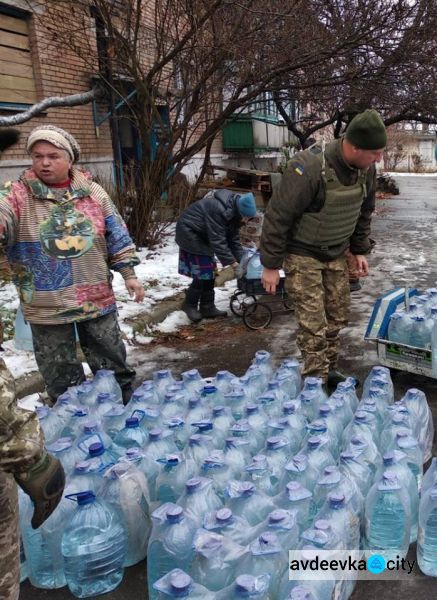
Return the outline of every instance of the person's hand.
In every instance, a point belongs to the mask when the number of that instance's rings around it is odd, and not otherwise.
[[[276,293],[276,289],[279,283],[280,279],[279,269],[274,269],[264,268],[263,270],[261,279],[263,286],[267,293],[274,294]]]
[[[365,256],[363,255],[355,255],[356,263],[357,276],[358,278],[365,277],[369,275],[369,269],[368,262]]]
[[[34,505],[34,511],[31,523],[33,529],[40,527],[56,508],[62,498],[65,484],[65,476],[63,468],[59,460],[47,453],[44,453],[40,461],[25,473],[20,473],[15,475],[16,482],[31,499]]]
[[[125,279],[125,285],[131,297],[134,296],[134,301],[139,303],[143,301],[145,295],[144,288],[137,278],[131,278]]]
[[[243,275],[243,270],[239,262],[235,262],[231,264],[231,266],[237,279],[241,278]]]

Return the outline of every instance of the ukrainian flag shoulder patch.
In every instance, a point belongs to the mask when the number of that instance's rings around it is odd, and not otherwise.
[[[295,172],[299,175],[303,175],[304,171],[304,167],[303,165],[298,163],[299,164],[295,164],[293,168],[294,172]]]

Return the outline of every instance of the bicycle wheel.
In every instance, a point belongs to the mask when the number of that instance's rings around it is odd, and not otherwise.
[[[248,296],[243,292],[238,290],[230,297],[230,308],[233,314],[239,317],[242,317],[246,306],[253,304],[256,300],[255,296]]]
[[[251,304],[245,307],[243,314],[243,322],[249,329],[256,330],[268,327],[271,322],[272,318],[272,311],[270,307],[266,304],[261,302],[256,302],[253,304]]]

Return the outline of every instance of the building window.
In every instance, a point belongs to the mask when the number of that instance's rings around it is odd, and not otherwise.
[[[25,106],[34,104],[37,99],[30,47],[28,23],[25,13],[20,14],[6,8],[0,7],[0,109],[17,108],[21,105]]]

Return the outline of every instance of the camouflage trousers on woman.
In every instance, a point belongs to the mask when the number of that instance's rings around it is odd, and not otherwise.
[[[20,549],[18,525],[18,506],[17,489],[16,484],[12,476],[0,470],[0,584],[0,600],[17,600],[19,595],[19,578],[20,556]]]
[[[346,258],[342,256],[334,260],[323,262],[311,257],[296,255],[288,255],[284,263],[284,270],[286,274],[286,290],[292,298],[298,323],[297,345],[301,352],[304,364],[302,372],[304,376],[317,376],[326,381],[329,370],[336,369],[339,349],[339,333],[342,328],[347,326],[350,307],[350,296]]]
[[[54,401],[69,387],[77,385],[84,381],[85,377],[83,367],[77,356],[75,327],[73,323],[57,325],[47,325],[31,324],[35,357],[39,369],[44,379],[49,397]],[[126,352],[115,312],[97,318],[75,322],[80,344],[86,359],[93,373],[100,369],[112,370],[123,392],[123,400],[127,402],[132,392],[132,386],[136,373],[133,369],[129,368],[126,362]]]

